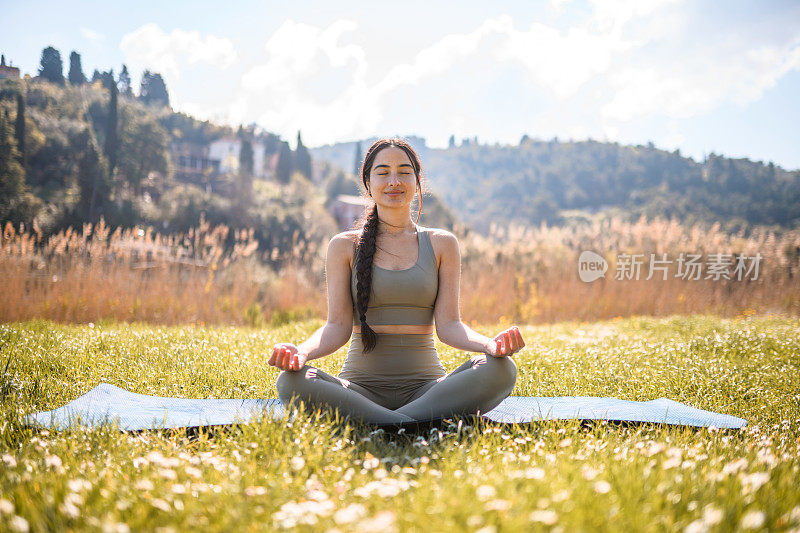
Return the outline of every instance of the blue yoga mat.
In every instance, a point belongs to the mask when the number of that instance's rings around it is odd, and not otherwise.
[[[102,383],[90,391],[60,408],[34,413],[26,417],[26,423],[57,429],[76,423],[86,426],[95,427],[115,420],[122,430],[141,430],[159,428],[176,428],[221,425],[251,422],[265,415],[280,419],[286,415],[279,399],[192,399],[152,396],[133,393],[107,383]],[[664,398],[643,402],[597,397],[528,397],[510,396],[490,412],[480,415],[485,419],[501,423],[529,423],[538,421],[573,419],[660,423],[698,427],[741,428],[747,424],[746,420],[729,415],[702,410]]]

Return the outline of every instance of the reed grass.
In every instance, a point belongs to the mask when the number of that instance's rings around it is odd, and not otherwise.
[[[750,233],[726,234],[717,225],[685,227],[674,221],[640,219],[629,223],[615,216],[569,227],[493,227],[488,237],[456,229],[462,249],[461,316],[467,323],[536,324],[570,320],[594,320],[635,315],[664,316],[672,314],[711,313],[722,316],[797,315],[800,309],[800,231],[777,232],[757,229]],[[138,321],[160,324],[224,324],[261,326],[305,318],[324,318],[327,309],[324,272],[326,242],[299,241],[297,231],[288,249],[261,250],[251,231],[237,230],[232,248],[225,245],[231,231],[227,226],[211,227],[204,221],[186,234],[163,236],[148,228],[110,229],[102,222],[97,225],[86,224],[79,230],[69,229],[44,239],[37,228],[5,226],[0,254],[0,292],[3,296],[0,322],[44,318],[59,322]],[[657,276],[646,281],[647,260],[639,280],[615,280],[616,257],[622,253],[655,254],[675,261],[680,253],[708,254],[762,254],[758,278],[686,280],[674,277],[674,264],[666,281]],[[593,250],[606,258],[610,266],[605,278],[586,284],[577,275],[578,255],[585,250]]]

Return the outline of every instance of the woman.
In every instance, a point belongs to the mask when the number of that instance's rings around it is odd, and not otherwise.
[[[461,321],[459,313],[460,252],[457,238],[448,231],[417,226],[411,219],[411,205],[416,192],[420,195],[417,222],[421,213],[422,173],[418,155],[408,143],[395,137],[377,140],[367,151],[360,172],[364,187],[374,203],[360,229],[340,233],[330,240],[326,260],[328,303],[328,322],[302,344],[277,343],[268,364],[283,369],[276,380],[279,397],[287,407],[294,397],[312,408],[328,406],[370,423],[401,423],[489,412],[512,392],[516,378],[516,365],[509,356],[526,346],[516,325],[490,339],[472,330]],[[448,375],[439,361],[433,340],[434,319],[439,340],[460,350],[478,352]],[[346,361],[337,378],[305,363],[337,351],[353,334]]]

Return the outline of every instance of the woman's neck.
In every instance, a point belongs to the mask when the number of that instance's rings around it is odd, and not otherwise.
[[[381,234],[397,235],[407,233],[414,233],[416,230],[416,226],[413,222],[408,214],[404,216],[394,217],[390,214],[378,213],[378,233]]]

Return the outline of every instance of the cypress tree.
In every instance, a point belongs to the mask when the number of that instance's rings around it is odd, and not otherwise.
[[[297,138],[297,143],[295,151],[295,166],[306,178],[311,179],[312,170],[311,165],[311,159],[309,151],[302,143],[300,130],[298,131]]]
[[[152,73],[147,69],[143,75],[140,88],[140,93],[139,98],[147,104],[153,103],[162,105],[169,108],[169,98],[165,83],[162,77],[159,73]]]
[[[82,70],[81,57],[76,51],[72,51],[70,55],[70,67],[68,75],[69,83],[75,86],[85,84],[87,80]]]
[[[7,112],[6,110],[0,116],[0,223],[14,216],[26,190],[24,169],[20,163],[16,143]]]
[[[114,78],[114,72],[112,68],[110,71],[106,71],[100,74],[103,86],[110,90],[112,85],[116,85],[116,82]]]
[[[131,79],[126,65],[124,63],[118,79],[118,84],[119,90],[122,95],[127,97],[131,97],[132,95]]]
[[[97,148],[88,130],[84,130],[77,138],[76,147],[81,155],[77,163],[79,194],[79,201],[77,207],[79,215],[82,219],[95,222],[110,196],[110,189],[107,177],[108,173],[106,162]]]
[[[280,146],[277,166],[276,171],[276,176],[279,182],[285,184],[289,183],[294,166],[292,159],[292,151],[287,142],[283,141]]]
[[[50,45],[42,51],[40,63],[39,75],[46,80],[60,85],[64,85],[63,68],[63,63],[59,51]]]
[[[117,162],[117,154],[119,141],[118,136],[118,92],[116,84],[112,81],[109,87],[110,95],[109,107],[106,125],[104,152],[108,161],[109,178],[112,176]]]
[[[243,204],[247,204],[252,197],[253,187],[254,154],[251,141],[246,138],[242,138],[239,156],[239,197]]]
[[[24,169],[26,167],[26,162],[25,139],[26,132],[25,123],[25,105],[23,96],[21,92],[18,92],[16,96],[17,104],[17,114],[15,124],[15,133],[19,155],[19,160]]]

